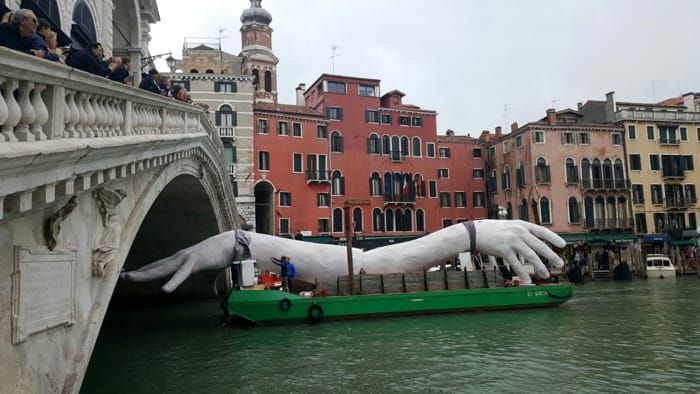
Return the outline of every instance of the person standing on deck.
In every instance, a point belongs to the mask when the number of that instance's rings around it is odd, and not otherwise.
[[[282,283],[282,288],[285,292],[289,292],[289,287],[290,281],[295,275],[295,268],[288,256],[281,256],[281,259],[271,258],[271,261],[275,264],[281,267],[280,274],[281,279]]]

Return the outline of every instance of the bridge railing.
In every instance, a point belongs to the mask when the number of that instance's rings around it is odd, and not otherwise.
[[[0,143],[22,141],[28,142],[49,139],[109,137],[206,132],[214,139],[218,140],[218,135],[202,108],[151,93],[77,70],[61,64],[29,56],[0,47]]]

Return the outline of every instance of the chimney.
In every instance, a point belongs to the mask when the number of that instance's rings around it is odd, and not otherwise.
[[[447,129],[446,132],[446,136],[454,136],[455,134],[453,130],[451,129]]]
[[[554,125],[557,123],[556,116],[556,110],[553,108],[549,108],[551,109],[547,109],[546,114],[547,112],[547,123],[550,125]]]
[[[501,137],[502,135],[502,128],[501,126],[497,126],[496,128],[495,126],[495,135],[497,139]]]
[[[511,132],[515,132],[519,127],[519,126],[517,122],[513,122],[511,125]]]
[[[605,116],[606,122],[610,123],[614,123],[615,119],[615,114],[616,108],[614,97],[614,91],[606,93]]]
[[[582,102],[578,102],[577,105],[577,109],[579,112],[582,111],[583,107],[583,103]]]
[[[695,94],[691,92],[687,93],[682,96],[683,100],[683,105],[687,107],[686,111],[691,112],[697,112],[698,108],[696,107],[695,98]]]
[[[305,84],[304,83],[300,83],[296,89],[296,105],[299,106],[305,106],[305,99],[304,94],[306,90],[305,88]]]

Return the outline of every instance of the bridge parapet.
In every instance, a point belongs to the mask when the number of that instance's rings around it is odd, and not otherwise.
[[[13,213],[20,214],[61,197],[89,189],[104,182],[133,175],[139,171],[170,163],[187,156],[197,155],[212,168],[216,185],[227,185],[228,178],[223,159],[223,148],[216,129],[211,123],[207,114],[201,107],[184,103],[80,71],[61,64],[40,59],[0,47],[0,193],[0,221]],[[227,200],[234,201],[231,189],[223,186],[219,191]]]

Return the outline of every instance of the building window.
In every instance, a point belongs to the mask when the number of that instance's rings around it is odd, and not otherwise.
[[[219,110],[215,112],[215,122],[216,126],[223,127],[233,127],[237,126],[237,113],[228,105],[222,105]]]
[[[373,231],[378,232],[384,231],[384,216],[380,209],[376,207],[373,211],[372,219],[373,225]]]
[[[375,90],[375,86],[367,85],[359,85],[359,95],[361,96],[372,97],[376,97],[377,95]]]
[[[494,170],[491,170],[491,173],[488,181],[488,185],[487,186],[490,193],[490,194],[494,194],[497,193],[497,176],[495,168]]]
[[[326,110],[326,119],[331,120],[342,120],[343,118],[343,113],[342,108],[338,107],[327,107]]]
[[[541,184],[547,184],[551,182],[550,169],[547,163],[545,158],[541,157],[537,159],[535,170],[536,183]]]
[[[265,151],[259,151],[258,162],[258,169],[261,171],[269,171],[270,169],[270,159],[269,152]]]
[[[341,82],[327,81],[327,92],[331,93],[346,94],[346,84],[343,82]]]
[[[389,209],[387,209],[385,213],[385,219],[386,231],[394,231],[394,217],[393,210]]]
[[[699,143],[700,141],[700,127],[696,128],[696,138]]]
[[[214,84],[215,88],[215,92],[228,93],[232,93],[237,91],[236,86],[236,84],[232,82],[215,82]]]
[[[508,154],[510,150],[509,149],[509,143],[508,141],[504,141],[502,144],[503,154]]]
[[[267,92],[272,92],[272,75],[271,71],[267,70],[264,74],[264,79],[265,85],[264,90]]]
[[[504,191],[509,190],[511,185],[510,178],[510,168],[507,164],[504,168],[502,176],[502,188]]]
[[[590,137],[589,133],[583,132],[585,133],[578,133],[578,144],[583,145],[589,145],[590,143]]]
[[[279,206],[284,207],[290,207],[292,203],[292,197],[291,192],[280,192],[279,195]]]
[[[652,204],[662,204],[663,202],[662,189],[661,185],[657,184],[652,184],[651,186],[650,184],[651,190],[651,196]]]
[[[279,234],[282,235],[287,235],[290,233],[290,229],[289,220],[288,218],[280,218],[280,227]]]
[[[406,157],[409,155],[409,141],[408,137],[403,136],[405,137],[401,137],[400,144],[400,150],[401,156]]]
[[[418,209],[417,211],[416,209],[416,231],[422,232],[425,231],[425,220],[424,213],[422,209]]]
[[[318,219],[318,228],[319,234],[326,234],[330,233],[330,229],[329,220],[328,218],[320,218],[322,219]]]
[[[678,143],[676,132],[676,127],[659,126],[659,144],[667,144],[674,145]]]
[[[679,128],[680,132],[680,140],[683,141],[688,141],[688,132],[686,127],[681,127]]]
[[[653,140],[655,139],[654,132],[654,126],[648,126],[646,127],[647,131],[647,136],[648,140]]]
[[[363,217],[361,208],[357,207],[353,209],[353,213],[354,231],[357,232],[362,232],[363,230]]]
[[[303,159],[302,154],[298,153],[294,153],[293,156],[293,172],[296,173],[303,173],[302,162]]]
[[[296,137],[302,137],[302,127],[301,123],[293,123],[293,136]]]
[[[340,133],[341,132],[336,131],[332,131],[330,137],[331,152],[343,152],[343,138]]]
[[[482,152],[481,148],[473,148],[472,151],[472,157],[475,158],[481,158],[482,156]]]
[[[484,207],[485,201],[485,194],[482,190],[478,192],[473,192],[473,203],[474,207]]]
[[[573,159],[569,158],[567,158],[565,163],[566,171],[566,183],[569,184],[577,184],[578,182],[578,170]]]
[[[368,139],[368,153],[371,154],[379,154],[381,153],[381,149],[379,136],[375,134],[371,134]]]
[[[439,179],[442,179],[449,178],[449,172],[447,168],[441,168],[439,169],[437,174]]]
[[[634,215],[635,221],[635,229],[638,235],[639,234],[645,234],[647,233],[647,229],[646,216],[644,213],[638,213]]]
[[[686,184],[685,186],[684,184],[685,193],[685,197],[688,201],[691,204],[695,204],[697,203],[697,199],[695,185],[693,184]]]
[[[431,198],[436,198],[437,196],[437,184],[435,180],[430,180],[428,181],[429,189],[429,195],[427,195]]]
[[[517,169],[516,170],[516,182],[518,186],[518,187],[522,188],[526,185],[525,176],[525,161],[521,160]]]
[[[440,158],[449,158],[450,156],[450,148],[446,147],[439,147],[438,150],[438,154]]]
[[[344,195],[344,178],[339,171],[335,170],[337,171],[333,171],[331,179],[332,183],[332,194],[335,195]]]
[[[629,157],[630,169],[633,170],[640,170],[642,169],[641,164],[641,158],[639,154],[630,154]]]
[[[454,193],[455,207],[461,208],[466,207],[467,202],[466,199],[466,193],[464,192],[456,192]]]
[[[412,140],[412,155],[415,157],[421,157],[421,142],[419,138],[415,136]]]
[[[426,145],[427,157],[430,158],[434,158],[435,156],[435,145],[432,143],[427,143]]]
[[[379,116],[379,112],[375,110],[367,110],[365,113],[365,119],[367,123],[379,123],[380,119]]]
[[[575,140],[574,141],[574,136],[572,132],[564,132],[561,134],[562,144],[567,145],[569,145],[574,144]]]
[[[691,229],[696,229],[697,227],[697,222],[696,213],[688,213],[688,228]]]
[[[612,144],[615,145],[622,145],[622,135],[619,133],[612,133]]]
[[[224,155],[225,163],[228,164],[234,164],[237,162],[236,147],[228,143],[224,143]]]
[[[550,224],[552,223],[552,219],[550,209],[550,202],[548,198],[543,196],[540,200],[540,213],[541,223],[544,224]]]
[[[476,168],[474,169],[473,170],[473,178],[477,178],[476,179],[480,178],[484,178],[484,169],[482,168]]]
[[[381,114],[380,121],[381,119],[381,124],[391,125],[392,123],[392,115],[390,114]]]
[[[287,122],[283,121],[279,121],[278,123],[277,132],[278,130],[278,135],[287,136],[289,135],[289,126]]]
[[[333,232],[343,232],[343,210],[340,208],[335,208],[333,211]]]
[[[389,136],[388,135],[384,135],[383,137],[382,135],[382,154],[386,155],[390,155],[391,153],[391,141]]]
[[[327,137],[327,127],[324,125],[317,125],[317,138],[322,139],[326,139]]]
[[[444,228],[448,227],[452,225],[452,220],[450,219],[443,219],[442,222],[442,227]]]
[[[378,172],[373,172],[370,178],[370,195],[373,196],[382,196],[381,178]]]
[[[694,169],[693,155],[683,155],[683,170],[686,171],[693,171]]]
[[[633,204],[639,205],[644,204],[644,200],[643,185],[637,184],[636,185],[632,185],[632,196]]]
[[[527,201],[526,199],[522,199],[521,203],[519,206],[519,216],[520,220],[528,221],[528,208]]]
[[[320,207],[326,207],[330,206],[330,194],[328,193],[317,193],[317,206]]]
[[[534,131],[534,143],[537,144],[544,144],[545,142],[545,132],[543,131]]]
[[[516,144],[516,148],[521,148],[523,147],[522,136],[523,135],[518,135],[516,138],[515,142]]]
[[[636,126],[634,125],[628,125],[628,139],[632,140],[636,140],[637,139],[636,134]]]
[[[569,197],[569,223],[573,224],[577,224],[581,222],[579,206],[578,201],[577,202],[575,197]]]
[[[399,125],[402,126],[410,126],[411,124],[411,117],[409,116],[399,116]]]
[[[265,119],[258,119],[257,124],[257,132],[261,134],[268,134],[268,121]]]
[[[488,148],[488,158],[492,160],[496,158],[496,151],[495,146],[492,146]]]
[[[422,125],[422,118],[420,117],[412,117],[411,120],[411,125],[414,127],[421,127]]]
[[[660,164],[659,155],[657,154],[652,154],[649,156],[650,166],[650,170],[657,171],[661,170],[660,169]]]

